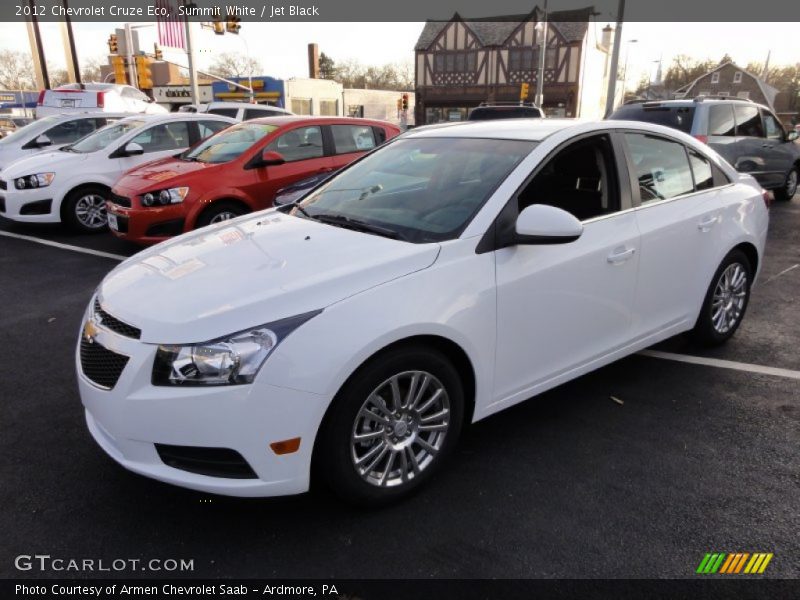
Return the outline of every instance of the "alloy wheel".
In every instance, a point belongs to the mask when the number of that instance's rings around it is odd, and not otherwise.
[[[747,291],[747,271],[741,263],[734,262],[724,270],[716,285],[711,305],[712,323],[715,330],[720,334],[724,334],[731,330],[739,322],[744,310]]]
[[[91,193],[82,196],[78,199],[75,205],[75,216],[81,225],[89,229],[99,229],[105,227],[107,223],[106,204],[106,199],[97,194]]]
[[[239,215],[231,211],[222,211],[210,219],[209,223],[212,224],[221,222],[229,220],[239,216]]]
[[[792,169],[787,177],[785,189],[788,197],[790,200],[796,192],[798,183],[798,173],[796,169]]]
[[[350,443],[353,466],[360,477],[369,484],[379,487],[392,487],[402,485],[412,480],[429,467],[442,448],[451,423],[450,399],[442,383],[433,375],[424,371],[407,371],[394,375],[375,388],[369,395],[356,416],[352,430]]]

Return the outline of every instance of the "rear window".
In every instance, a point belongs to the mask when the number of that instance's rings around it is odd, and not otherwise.
[[[640,104],[624,106],[615,111],[609,118],[613,120],[627,120],[648,122],[673,128],[687,133],[691,132],[695,110],[695,106],[647,106]]]
[[[214,108],[207,111],[210,114],[219,115],[234,118],[237,116],[238,110],[237,108]]]
[[[473,110],[470,114],[468,120],[485,120],[515,118],[541,118],[541,113],[538,109],[530,107],[508,106],[510,107],[480,107]]]

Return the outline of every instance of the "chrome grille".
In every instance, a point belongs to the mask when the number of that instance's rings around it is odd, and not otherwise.
[[[99,300],[95,299],[94,304],[94,313],[97,324],[126,337],[136,339],[140,339],[141,334],[141,330],[120,320],[106,312],[101,307]]]

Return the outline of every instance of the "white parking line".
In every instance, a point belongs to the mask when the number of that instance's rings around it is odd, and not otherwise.
[[[766,282],[764,283],[768,283],[789,272],[799,267],[800,267],[800,264],[795,264],[787,268],[766,280]]]
[[[46,240],[34,237],[4,231],[0,231],[0,236],[25,240],[44,245],[73,251],[86,254],[120,261],[129,258],[126,256],[96,250],[88,249],[77,246]]]
[[[800,380],[800,371],[778,368],[713,358],[687,355],[673,353],[654,350],[644,350],[637,353],[643,356],[692,364],[722,368],[754,373]]]

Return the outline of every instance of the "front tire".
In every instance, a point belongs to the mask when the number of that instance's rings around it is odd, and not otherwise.
[[[197,220],[196,228],[198,228],[232,219],[244,214],[248,211],[236,203],[223,201],[214,203],[204,210]]]
[[[740,325],[745,313],[749,300],[753,269],[745,253],[735,248],[723,260],[711,281],[699,316],[693,331],[693,338],[702,345],[713,346],[720,345],[732,337]]]
[[[773,191],[775,199],[779,201],[790,201],[797,191],[798,181],[798,171],[797,167],[793,167],[787,174],[784,184],[781,188],[777,188]]]
[[[458,372],[447,358],[437,351],[423,346],[407,346],[391,350],[376,357],[363,366],[345,385],[337,396],[321,429],[315,453],[315,475],[320,476],[337,495],[349,502],[360,505],[375,506],[386,504],[407,496],[424,484],[444,463],[456,444],[463,423],[464,407],[464,391]]]
[[[91,185],[72,190],[66,197],[62,209],[62,218],[69,227],[78,233],[98,233],[107,229],[107,217],[106,210],[107,190],[100,186]]]

